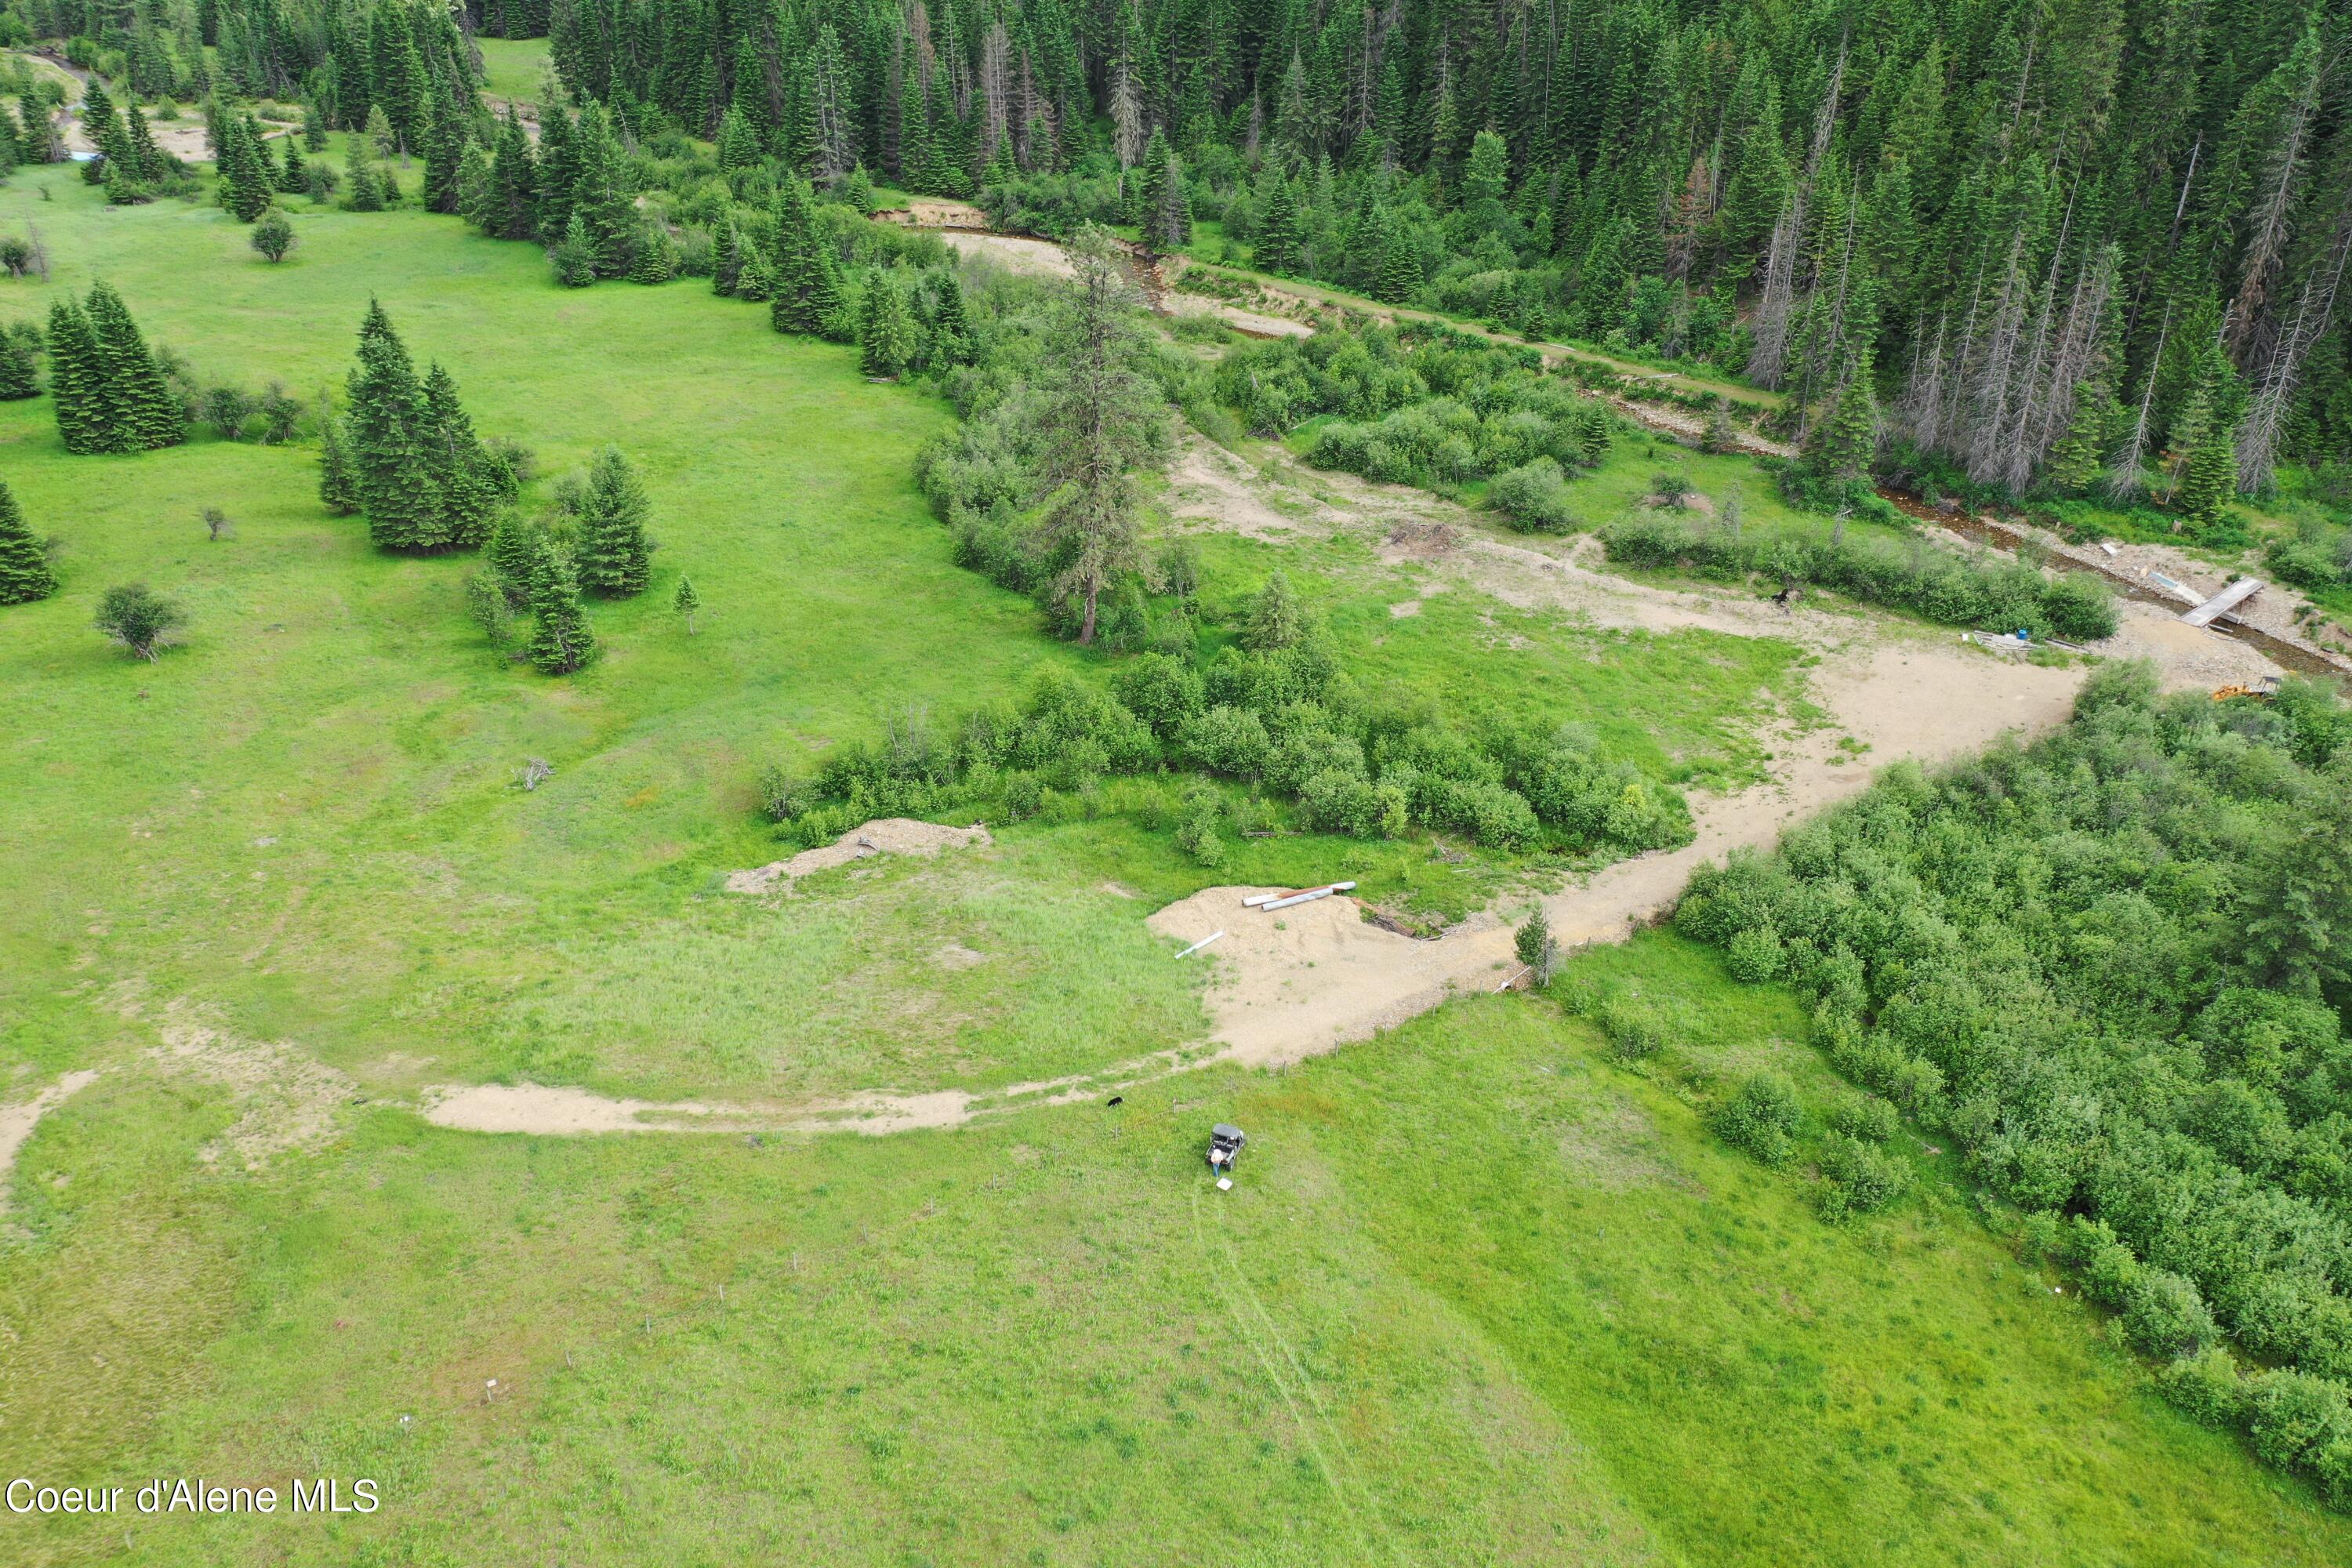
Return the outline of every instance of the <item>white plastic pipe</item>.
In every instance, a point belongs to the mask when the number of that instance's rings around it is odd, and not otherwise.
[[[1329,896],[1338,892],[1352,890],[1357,885],[1353,880],[1331,884],[1276,899],[1261,906],[1262,912],[1269,912]]]
[[[1202,950],[1221,938],[1225,934],[1224,931],[1219,930],[1180,952],[1177,956],[1180,960]]]

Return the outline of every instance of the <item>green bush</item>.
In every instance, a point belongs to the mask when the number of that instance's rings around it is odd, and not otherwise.
[[[1823,1215],[1832,1220],[1875,1212],[1891,1204],[1907,1189],[1911,1176],[1910,1166],[1877,1144],[1842,1132],[1831,1134],[1825,1144],[1820,1164],[1830,1184],[1822,1203]]]
[[[1769,1166],[1784,1163],[1792,1151],[1794,1138],[1802,1124],[1802,1114],[1794,1088],[1784,1076],[1768,1070],[1745,1079],[1713,1113],[1709,1124],[1727,1142]]]
[[[1879,1143],[1890,1142],[1899,1130],[1899,1116],[1893,1105],[1879,1098],[1864,1096],[1850,1096],[1841,1100],[1829,1114],[1828,1122],[1833,1131],[1847,1137]]]
[[[1783,945],[1779,935],[1769,924],[1741,930],[1732,936],[1725,949],[1726,965],[1733,978],[1746,984],[1762,984],[1780,976],[1784,963]]]
[[[2037,636],[2091,641],[2113,635],[2116,623],[2112,597],[2095,579],[2077,574],[2048,579],[2023,563],[1990,563],[1945,550],[1922,548],[1907,552],[1829,533],[1752,531],[1740,534],[1700,521],[1645,511],[1609,526],[1601,535],[1611,561],[1720,580],[1738,580],[1753,574],[1787,576],[1829,587],[1864,601],[1905,608],[1943,624],[2006,630],[2023,628]]]
[[[2233,1355],[2225,1348],[2214,1346],[2170,1363],[2157,1373],[2157,1384],[2161,1394],[2170,1405],[2201,1425],[2218,1430],[2234,1429],[2245,1419],[2249,1396]]]
[[[2307,1468],[2336,1445],[2352,1441],[2352,1399],[2343,1383],[2298,1372],[2273,1369],[2250,1378],[2248,1429],[2256,1455],[2267,1462],[2288,1468]]]
[[[2213,1341],[2218,1331],[2210,1310],[2193,1281],[2166,1269],[2145,1268],[2126,1290],[2122,1323],[2126,1338],[2143,1352],[2161,1359],[2193,1354]]]
[[[1549,456],[1542,456],[1500,473],[1492,479],[1487,489],[1487,502],[1525,531],[1554,534],[1570,532],[1579,523],[1569,503],[1567,479],[1559,462]]]
[[[1667,1031],[1663,1018],[1653,1009],[1639,1003],[1612,998],[1596,1008],[1596,1021],[1614,1055],[1627,1061],[1644,1059],[1657,1055],[1667,1040]]]

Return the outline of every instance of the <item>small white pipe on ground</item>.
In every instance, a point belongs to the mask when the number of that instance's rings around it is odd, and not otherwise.
[[[1177,956],[1180,960],[1200,951],[1223,937],[1225,933],[1223,930],[1219,930],[1180,952]]]
[[[1276,899],[1261,906],[1261,912],[1270,912],[1330,896],[1339,892],[1352,890],[1357,885],[1353,880],[1331,884]]]

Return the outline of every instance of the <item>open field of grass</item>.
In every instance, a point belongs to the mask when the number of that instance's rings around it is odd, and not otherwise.
[[[2339,1563],[2352,1527],[2154,1401],[2136,1363],[1983,1233],[1948,1167],[1892,1219],[1835,1231],[1814,1219],[1800,1182],[1727,1154],[1698,1127],[1693,1085],[1769,1058],[1824,1087],[1787,997],[1727,985],[1706,952],[1658,936],[1571,968],[1676,995],[1691,1027],[1654,1069],[1628,1073],[1545,997],[1479,998],[1278,1077],[1216,1068],[1093,1102],[908,1136],[479,1137],[427,1125],[409,1098],[425,1083],[521,1078],[654,1097],[793,1098],[876,1087],[979,1089],[1095,1067],[1200,1037],[1199,969],[1176,967],[1142,917],[1205,882],[1348,874],[1447,904],[1492,889],[1414,845],[1245,840],[1214,878],[1116,813],[1008,829],[994,849],[830,871],[773,905],[727,898],[718,874],[782,853],[752,813],[757,766],[874,730],[909,703],[946,715],[1055,665],[1098,674],[1099,662],[1041,637],[1034,606],[956,566],[908,470],[945,412],[694,284],[558,290],[535,248],[468,238],[450,218],[298,212],[295,258],[273,268],[217,209],[168,203],[121,212],[54,169],[0,186],[0,232],[38,221],[58,268],[50,283],[0,282],[0,321],[101,276],[203,376],[313,392],[340,380],[368,298],[456,375],[481,431],[522,439],[557,476],[614,439],[645,470],[662,545],[649,595],[590,611],[609,654],[584,676],[551,682],[493,657],[462,611],[463,559],[391,560],[316,502],[312,453],[203,440],[132,458],[66,457],[46,399],[0,405],[0,467],[37,529],[63,538],[58,597],[1,613],[0,1102],[81,1067],[101,1071],[26,1144],[0,1226],[0,1474],[56,1479],[375,1478],[386,1506],[368,1518],[0,1520],[0,1561],[61,1563]],[[1203,592],[1235,599],[1279,559],[1373,679],[1428,700],[1588,721],[1653,771],[1706,780],[1753,767],[1743,713],[1799,690],[1793,647],[1606,634],[1449,593],[1404,620],[1386,609],[1409,581],[1349,546],[1214,541]],[[187,603],[189,640],[152,667],[125,659],[88,626],[103,587],[140,578]],[[1253,1131],[1237,1190],[1206,1188],[1199,1133],[1221,1117]],[[666,608],[683,569],[708,605],[693,637]],[[203,506],[226,510],[236,537],[206,543]],[[534,793],[511,783],[530,756],[556,770]]]
[[[536,104],[541,97],[541,82],[549,57],[549,40],[543,37],[514,40],[478,36],[475,40],[485,68],[484,93],[500,100]]]
[[[0,1445],[13,1471],[47,1454],[81,1473],[373,1474],[392,1500],[373,1520],[128,1521],[138,1563],[733,1562],[774,1552],[874,1562],[1605,1563],[2313,1564],[2341,1561],[2352,1531],[2147,1395],[2134,1361],[1990,1239],[1941,1173],[1925,1202],[1852,1230],[1822,1226],[1791,1177],[1762,1172],[1708,1139],[1671,1077],[1614,1068],[1591,1030],[1535,998],[1466,1003],[1281,1078],[1205,1073],[1121,1107],[1040,1110],[977,1130],[885,1140],[480,1139],[426,1128],[399,1109],[354,1108],[339,1143],[263,1181],[224,1180],[185,1158],[211,1119],[164,1084],[102,1083],[54,1120],[22,1173],[35,1242],[6,1258],[11,1389]],[[1786,1002],[1725,985],[1708,955],[1662,937],[1598,961],[1629,982],[1701,999],[1683,1066],[1774,1058],[1820,1089]],[[27,1563],[114,1560],[115,1530],[6,1521]],[[1230,1115],[1254,1131],[1237,1190],[1217,1195],[1198,1171],[1198,1123]]]

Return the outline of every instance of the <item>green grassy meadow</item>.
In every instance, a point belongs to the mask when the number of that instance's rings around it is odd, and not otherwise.
[[[297,211],[294,257],[273,268],[210,205],[113,209],[59,169],[0,185],[0,233],[40,226],[54,279],[0,282],[0,321],[41,318],[52,293],[101,277],[202,376],[312,394],[341,380],[368,298],[457,376],[478,428],[535,447],[546,484],[616,440],[646,473],[661,547],[651,593],[591,610],[605,660],[561,682],[501,661],[463,614],[464,559],[392,560],[316,501],[313,452],[210,440],[131,458],[65,456],[46,399],[0,405],[0,468],[37,530],[62,537],[59,596],[0,613],[0,1103],[83,1067],[102,1076],[44,1121],[19,1156],[0,1234],[0,1474],[64,1480],[375,1477],[387,1500],[370,1517],[0,1521],[0,1561],[46,1564],[907,1563],[2341,1563],[2352,1526],[2154,1400],[2136,1363],[1984,1231],[1958,1174],[1921,1149],[1928,1192],[1882,1222],[1828,1229],[1794,1178],[1744,1163],[1701,1131],[1693,1104],[1711,1073],[1770,1058],[1825,1091],[1792,1001],[1727,983],[1710,953],[1659,935],[1570,968],[1677,996],[1691,1026],[1666,1058],[1636,1074],[1545,996],[1479,998],[1280,1076],[1211,1068],[1128,1094],[906,1136],[476,1136],[430,1126],[412,1108],[423,1084],[524,1079],[650,1097],[773,1098],[1000,1085],[1091,1068],[1201,1037],[1199,982],[1142,920],[1207,880],[1293,879],[1334,864],[1442,904],[1493,887],[1412,846],[1246,841],[1213,878],[1118,811],[1005,830],[994,849],[843,868],[772,903],[723,896],[719,874],[784,854],[754,814],[753,775],[919,705],[944,717],[1058,663],[1095,677],[1100,662],[1045,638],[1030,603],[957,567],[908,471],[945,409],[692,284],[559,290],[535,248],[467,237],[452,218]],[[1793,647],[1612,635],[1446,594],[1411,620],[1387,615],[1411,580],[1338,545],[1214,541],[1204,591],[1238,596],[1280,558],[1376,679],[1445,700],[1590,720],[1653,770],[1706,783],[1754,767],[1753,710],[1802,690]],[[127,659],[88,626],[100,591],[139,578],[186,602],[189,637],[152,666]],[[1253,1133],[1236,1190],[1207,1187],[1199,1134],[1219,1118]],[[683,569],[708,607],[691,637],[667,607]],[[206,542],[204,506],[229,512],[236,536]],[[512,782],[532,756],[555,769],[535,793]],[[271,1142],[304,1105],[320,1125]]]

